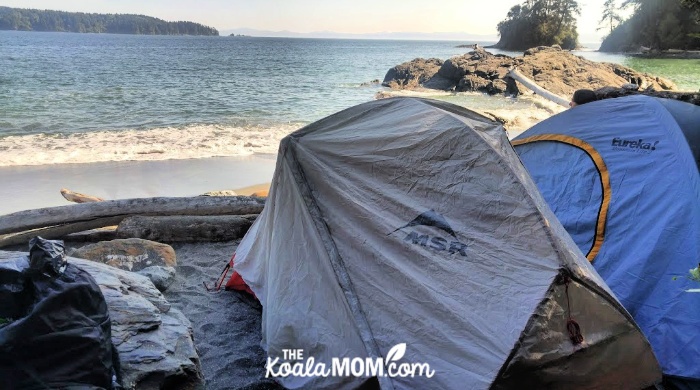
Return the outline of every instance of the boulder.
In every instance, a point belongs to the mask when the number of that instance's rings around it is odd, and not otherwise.
[[[157,242],[136,238],[130,238],[128,239],[119,239],[87,245],[72,251],[70,255],[76,257],[90,260],[106,264],[121,269],[129,271],[138,271],[151,266],[161,266],[174,267],[177,265],[175,252],[171,246]]]
[[[443,64],[442,60],[433,58],[429,59],[418,58],[413,60],[396,66],[388,71],[382,83],[383,86],[394,88],[413,88],[417,87],[434,76]]]
[[[173,282],[175,278],[176,272],[175,268],[171,267],[155,266],[151,266],[143,269],[137,272],[139,274],[148,277],[158,290],[165,291]]]
[[[108,305],[111,322],[112,341],[119,355],[121,383],[126,390],[190,389],[204,389],[204,381],[193,340],[191,323],[178,310],[171,308],[170,304],[147,277],[92,261],[69,257],[68,262],[77,266],[90,273],[100,288]],[[28,253],[0,251],[0,260],[22,256]]]

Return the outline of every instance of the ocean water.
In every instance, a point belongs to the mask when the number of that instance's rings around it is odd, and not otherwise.
[[[390,92],[378,83],[391,67],[418,57],[447,59],[470,50],[456,47],[460,42],[446,41],[339,40],[278,38],[158,36],[52,33],[0,31],[0,167],[112,161],[182,159],[276,153],[280,138],[300,127],[345,108],[374,99],[379,92]],[[476,93],[455,94],[436,92],[420,95],[450,101],[478,111],[494,113],[509,120],[513,131],[521,131],[561,110],[559,106],[534,98],[491,97]],[[635,68],[668,77],[686,89],[700,89],[700,66],[693,60],[665,60],[664,64],[583,50],[579,54],[598,61],[633,63]]]

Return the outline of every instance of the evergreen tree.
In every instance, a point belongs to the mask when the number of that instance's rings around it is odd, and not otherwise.
[[[580,13],[580,8],[576,0],[526,0],[522,4],[512,7],[508,13],[506,19],[500,22],[497,27],[501,38],[496,47],[508,50],[522,50],[532,47],[543,45],[549,46],[557,44],[566,49],[574,49],[578,43],[578,34],[576,30],[576,18]]]
[[[603,42],[600,51],[636,51],[642,46],[655,50],[678,49],[700,49],[700,21],[697,14],[700,9],[700,5],[697,0],[626,0],[623,4],[624,6],[633,7],[634,13],[630,18],[619,25]]]
[[[599,22],[599,26],[598,30],[609,27],[611,33],[613,32],[614,28],[622,22],[622,18],[617,11],[617,7],[616,0],[606,0],[604,4],[604,8],[602,17]]]
[[[686,8],[691,10],[694,14],[695,19],[696,23],[700,23],[700,0],[681,0],[681,4]]]

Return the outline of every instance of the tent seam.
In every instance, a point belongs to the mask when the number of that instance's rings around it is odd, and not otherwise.
[[[330,231],[326,223],[322,218],[322,213],[313,195],[298,161],[295,148],[291,147],[290,142],[299,145],[298,139],[291,136],[288,140],[287,151],[285,155],[308,211],[312,217],[316,230],[322,239],[335,274],[339,286],[351,311],[354,321],[367,352],[372,358],[382,357],[368,321],[363,311],[358,297],[341,256],[331,236]],[[378,377],[382,389],[394,389],[393,385],[388,377]]]

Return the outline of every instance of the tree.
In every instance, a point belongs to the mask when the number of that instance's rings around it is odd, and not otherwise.
[[[216,29],[192,22],[169,22],[159,19],[141,15],[114,15],[75,13],[48,10],[20,9],[5,7],[0,7],[0,30],[54,31],[101,33],[144,34],[193,35],[219,35]]]
[[[576,18],[580,13],[580,8],[576,0],[526,0],[522,4],[512,7],[508,13],[506,19],[500,22],[497,27],[501,38],[496,46],[501,49],[522,50],[536,46],[557,44],[566,49],[574,49],[578,43],[578,35],[576,29]]]
[[[608,27],[610,28],[610,33],[612,33],[614,29],[618,25],[622,22],[622,18],[617,11],[617,7],[616,0],[606,0],[604,4],[604,8],[602,17],[599,22],[599,26],[598,30]]]
[[[681,2],[682,6],[691,10],[694,14],[695,19],[696,23],[700,24],[700,0],[681,0]]]
[[[680,49],[695,49],[700,48],[700,20],[698,13],[700,9],[700,1],[696,0],[626,0],[622,6],[633,7],[634,13],[630,18],[619,25],[601,44],[600,51],[636,51],[641,46],[647,47],[653,50]]]

